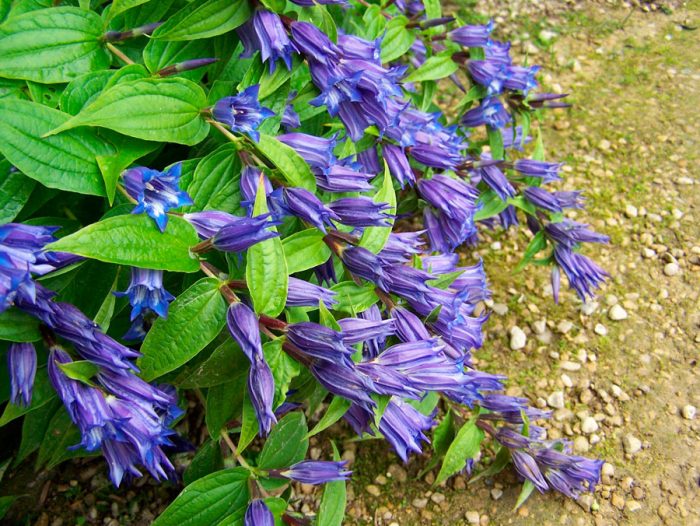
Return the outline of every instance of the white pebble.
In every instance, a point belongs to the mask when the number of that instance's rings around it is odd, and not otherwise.
[[[554,391],[547,399],[547,404],[551,407],[556,409],[560,409],[564,407],[565,403],[564,394],[562,391]]]
[[[518,350],[524,348],[526,344],[527,340],[526,335],[522,329],[517,326],[513,326],[510,331],[510,348],[513,350]]]
[[[623,437],[622,441],[625,452],[629,454],[634,454],[640,451],[642,447],[642,442],[637,438],[633,435],[629,434]]]
[[[688,420],[693,420],[696,415],[696,407],[692,405],[688,404],[683,407],[681,411],[683,418],[687,419]]]
[[[625,210],[625,215],[629,218],[633,218],[638,216],[638,211],[636,207],[630,204],[627,204]]]
[[[680,266],[676,263],[675,262],[671,262],[671,263],[666,264],[663,271],[665,275],[670,277],[679,274],[680,270]]]
[[[618,304],[614,304],[608,312],[608,316],[611,320],[615,321],[619,321],[624,320],[628,318],[628,314],[622,306]]]
[[[599,323],[595,325],[594,330],[595,333],[601,336],[606,336],[607,334],[607,328],[603,325]]]
[[[599,427],[597,421],[593,417],[587,416],[589,417],[584,418],[581,425],[581,429],[583,433],[587,434],[591,434],[598,430]]]

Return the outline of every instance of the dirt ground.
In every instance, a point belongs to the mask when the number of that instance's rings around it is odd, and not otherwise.
[[[583,305],[567,291],[558,306],[553,304],[547,275],[538,268],[511,274],[528,239],[523,232],[489,232],[481,254],[465,254],[466,262],[483,256],[494,293],[486,346],[476,354],[480,368],[510,375],[509,394],[528,396],[537,406],[555,409],[548,435],[574,439],[577,452],[606,459],[603,484],[576,503],[554,494],[534,495],[517,513],[513,508],[521,486],[511,471],[470,485],[460,475],[433,490],[434,471],[416,479],[426,460],[418,457],[405,466],[379,442],[345,442],[343,456],[352,462],[356,475],[349,487],[348,525],[617,525],[700,525],[700,420],[693,412],[700,403],[697,360],[700,347],[700,143],[700,28],[700,2],[643,4],[632,8],[617,2],[490,0],[477,2],[478,11],[495,15],[499,30],[529,62],[543,64],[543,84],[550,90],[570,93],[574,109],[548,114],[543,127],[548,159],[566,161],[564,188],[585,190],[589,208],[578,216],[612,237],[611,245],[587,251],[614,277],[596,301]],[[148,524],[177,492],[175,487],[157,486],[146,480],[115,493],[109,486],[101,460],[66,464],[49,473],[16,473],[14,482],[33,495],[24,517],[13,516],[16,523],[61,526],[72,524]],[[313,511],[318,494],[311,488],[297,488],[296,504],[306,511]],[[527,337],[526,347],[511,351],[509,334],[516,325]],[[462,0],[461,13],[472,8],[473,1]],[[311,447],[327,449],[327,441]]]

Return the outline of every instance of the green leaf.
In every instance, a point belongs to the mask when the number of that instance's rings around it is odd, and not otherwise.
[[[292,186],[305,188],[313,193],[316,189],[316,180],[308,165],[298,153],[293,148],[266,134],[260,134],[260,139],[256,146],[260,153],[272,163],[279,170],[281,174]]]
[[[497,215],[508,207],[508,202],[501,200],[499,196],[491,189],[489,189],[481,193],[479,200],[481,207],[474,213],[474,221],[481,221]]]
[[[323,431],[334,424],[342,418],[344,414],[348,411],[351,405],[350,401],[340,396],[334,396],[323,416],[306,436],[307,439]]]
[[[187,486],[199,479],[216,471],[223,469],[224,465],[221,447],[218,440],[209,440],[199,447],[199,449],[189,465],[183,474],[183,481]]]
[[[163,69],[168,66],[189,60],[203,57],[210,56],[214,53],[211,40],[174,41],[150,39],[143,51],[143,55],[144,63],[151,73],[155,73]],[[207,70],[206,68],[199,68],[193,71],[177,73],[178,76],[183,76],[191,80],[197,81],[202,77]]]
[[[259,430],[259,426],[256,414],[249,397],[247,389],[242,389],[244,396],[242,412],[242,416],[241,429],[237,446],[238,453],[242,453],[247,448],[257,435]]]
[[[239,467],[213,473],[197,480],[185,488],[157,519],[153,522],[151,526],[195,526],[214,525],[225,519],[242,518],[249,500],[248,480],[250,473],[244,468]]]
[[[142,356],[138,363],[143,378],[150,381],[181,366],[198,354],[201,350],[219,334],[225,323],[227,306],[219,291],[220,282],[213,278],[203,278],[187,289],[170,304],[168,318],[158,318],[147,335],[141,347]]]
[[[326,484],[324,490],[316,520],[316,526],[341,526],[345,517],[346,499],[346,481],[334,481]],[[335,444],[331,442],[334,452],[334,460],[339,462],[340,456]]]
[[[506,447],[500,447],[492,463],[485,469],[475,475],[469,480],[468,484],[472,484],[485,477],[491,477],[499,473],[507,466],[511,459],[509,451]]]
[[[349,313],[354,315],[366,310],[376,303],[379,299],[374,290],[374,285],[369,284],[358,285],[352,281],[343,281],[330,288],[337,293],[336,298],[339,302],[332,308],[336,311]]]
[[[0,28],[0,77],[24,79],[47,84],[68,82],[81,74],[109,67],[112,58],[102,44],[102,22],[99,16],[94,12],[73,7],[53,7],[10,17]]]
[[[27,201],[36,183],[17,170],[11,170],[9,162],[4,159],[0,161],[0,195],[0,224],[12,221],[19,213]]]
[[[143,4],[149,2],[149,0],[114,0],[111,5],[108,14],[106,18],[106,22],[108,22],[118,15],[132,8]]]
[[[452,61],[451,55],[438,55],[428,58],[421,66],[406,77],[403,81],[404,83],[419,82],[429,80],[436,80],[444,78],[454,73],[458,70],[458,65]]]
[[[17,466],[32,453],[38,449],[43,442],[46,433],[51,419],[61,405],[61,401],[55,398],[48,403],[26,415],[22,424],[22,440],[16,456],[13,465]]]
[[[288,273],[291,274],[312,268],[318,265],[325,263],[332,255],[330,250],[323,240],[324,233],[314,228],[310,228],[296,233],[284,239],[282,242],[288,269]]]
[[[462,470],[466,465],[468,459],[473,458],[479,451],[481,443],[484,437],[484,432],[476,425],[475,418],[466,422],[462,427],[449,447],[445,455],[439,474],[435,481],[434,485],[438,485],[451,476]]]
[[[455,436],[453,415],[451,410],[449,410],[438,426],[434,429],[433,434],[432,446],[436,456],[439,457],[446,453]]]
[[[525,480],[523,484],[522,488],[515,505],[513,510],[516,510],[521,507],[530,496],[535,489],[535,485],[529,480]]]
[[[131,139],[127,140],[122,136],[118,136],[123,139],[117,142],[117,152],[113,154],[97,156],[96,160],[102,176],[110,205],[113,203],[119,178],[124,169],[128,168],[133,162],[156,149],[159,145],[154,142],[150,142]]]
[[[505,154],[503,138],[501,131],[498,129],[494,129],[490,127],[487,127],[488,138],[491,154],[492,159],[505,159]]]
[[[101,196],[105,195],[104,184],[95,157],[114,153],[113,148],[97,137],[93,129],[71,130],[59,136],[42,138],[45,133],[65,123],[70,116],[59,111],[32,102],[6,98],[0,100],[0,153],[6,157],[8,161],[26,175],[48,187],[68,191]]]
[[[405,16],[397,16],[388,22],[386,34],[382,39],[381,52],[381,59],[382,63],[387,63],[397,59],[405,55],[415,41],[416,35],[405,27],[408,20]]]
[[[91,362],[86,360],[82,360],[78,361],[74,361],[69,363],[58,363],[59,367],[67,377],[77,381],[79,381],[88,385],[92,385],[91,378],[95,376],[99,371],[99,367]]]
[[[388,239],[393,227],[394,219],[390,221],[392,226],[384,227],[369,227],[364,230],[359,245],[376,254],[382,250]],[[372,199],[377,203],[388,203],[390,207],[387,212],[394,215],[396,211],[396,195],[393,186],[393,181],[386,162],[382,186]]]
[[[238,211],[240,203],[240,181],[241,163],[235,147],[231,144],[224,144],[201,160],[195,170],[193,178],[186,190],[194,202],[192,210],[207,210],[212,209],[233,213]]]
[[[280,314],[285,307],[288,287],[288,272],[285,254],[280,237],[275,237],[255,244],[247,250],[246,280],[256,313],[275,317]],[[265,190],[261,182],[258,187],[253,215],[257,216],[268,212]]]
[[[441,4],[440,0],[424,0],[425,9],[426,13],[426,17],[429,19],[434,19],[442,17],[442,11]]]
[[[29,407],[19,406],[9,403],[6,406],[0,418],[0,427],[1,427],[14,420],[41,407],[56,398],[55,392],[51,386],[45,368],[41,368],[37,372],[35,379],[31,403]]]
[[[333,315],[321,300],[319,300],[319,323],[333,330],[338,332],[342,332],[342,328]]]
[[[207,360],[199,364],[193,369],[186,369],[173,381],[178,387],[188,389],[199,387],[212,387],[234,381],[246,375],[249,366],[249,362],[238,346],[232,339],[228,339],[214,350]]]
[[[45,438],[40,447],[36,462],[36,470],[45,464],[47,469],[51,469],[66,460],[77,457],[95,455],[98,453],[90,453],[81,448],[75,449],[69,449],[81,441],[80,431],[72,422],[66,410],[62,407],[60,407],[49,423]]]
[[[283,338],[278,338],[264,344],[263,349],[265,360],[268,364],[273,374],[275,389],[274,403],[273,407],[277,407],[285,401],[292,379],[299,375],[300,371],[300,366],[295,360],[287,355],[282,349]]]
[[[376,407],[374,413],[374,424],[376,428],[379,428],[380,423],[389,404],[391,400],[391,395],[381,395],[374,393],[370,396],[376,403]]]
[[[75,116],[87,104],[93,100],[104,88],[118,70],[102,70],[87,73],[76,78],[71,81],[62,92],[59,102],[60,109],[65,112]]]
[[[305,458],[309,443],[306,437],[308,430],[303,412],[298,411],[286,414],[272,430],[260,454],[258,461],[259,468],[266,470],[286,468]]]
[[[262,4],[269,9],[274,12],[279,13],[283,13],[285,6],[285,0],[261,0]]]
[[[259,81],[259,99],[262,100],[276,92],[278,88],[290,79],[291,75],[291,71],[287,70],[286,67],[276,67],[274,72],[270,73],[268,68],[265,67]]]
[[[537,137],[535,143],[535,147],[531,156],[532,160],[544,161],[545,157],[544,146],[542,136],[541,128],[538,129]]]
[[[522,270],[538,253],[547,247],[547,240],[543,230],[541,230],[535,234],[528,244],[521,260],[516,267],[515,272]]]
[[[170,216],[165,232],[161,233],[151,218],[144,214],[131,214],[111,217],[88,226],[49,245],[50,250],[67,252],[106,262],[159,270],[167,270],[183,272],[196,272],[199,268],[199,262],[190,254],[190,247],[194,246],[199,240],[193,227],[185,220],[176,216]]]
[[[131,137],[154,141],[193,145],[202,141],[208,135],[209,125],[200,113],[207,105],[206,94],[200,86],[186,79],[180,77],[140,79],[119,83],[104,91],[78,114],[45,135],[50,136],[80,126],[94,126],[107,128]]]
[[[218,441],[221,430],[225,428],[227,422],[241,415],[246,389],[247,375],[240,375],[234,380],[209,388],[207,393],[206,404],[206,425],[210,435],[213,439]],[[247,358],[242,355],[241,360],[247,362]]]
[[[172,41],[203,39],[226,33],[243,24],[251,16],[251,9],[248,0],[195,0],[172,16],[160,27],[153,33],[152,38]]]
[[[20,496],[16,495],[7,495],[3,496],[0,496],[0,520],[4,517],[9,510],[12,505]]]
[[[0,314],[0,340],[6,340],[14,342],[33,342],[41,339],[41,334],[39,330],[39,323],[37,319],[15,308],[11,308]]]

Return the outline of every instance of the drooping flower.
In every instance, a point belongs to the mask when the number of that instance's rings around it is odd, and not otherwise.
[[[363,278],[385,288],[384,280],[385,276],[383,269],[383,261],[376,255],[363,247],[357,246],[350,246],[342,250],[340,257],[345,265],[355,276]]]
[[[589,297],[595,297],[595,289],[599,288],[609,274],[590,259],[583,255],[575,252],[568,246],[564,244],[559,244],[555,246],[554,253],[555,260],[557,264],[567,277],[570,287],[575,290],[579,297],[584,301]]]
[[[362,196],[358,197],[350,197],[338,199],[330,203],[328,206],[339,218],[339,222],[349,226],[360,227],[370,227],[375,226],[386,227],[391,226],[390,220],[393,216],[387,210],[392,207],[387,203],[378,203],[367,197]]]
[[[429,416],[423,415],[409,404],[393,396],[385,410],[379,426],[379,430],[394,449],[397,454],[403,461],[407,463],[409,452],[421,453],[422,449],[421,442],[430,442],[424,432],[430,429],[435,425],[434,414]]]
[[[257,142],[259,139],[259,134],[257,130],[262,121],[274,115],[272,111],[267,108],[261,106],[258,98],[259,92],[259,85],[254,85],[247,88],[242,92],[236,95],[223,98],[216,102],[212,110],[213,117],[218,121],[227,125],[232,131],[247,134]]]
[[[266,175],[261,172],[258,168],[251,166],[245,166],[241,172],[240,184],[241,194],[241,206],[246,209],[248,217],[252,217],[255,200],[259,186],[262,184],[267,197],[274,191],[272,185]]]
[[[132,321],[149,309],[165,319],[167,317],[169,302],[175,298],[163,287],[163,271],[159,270],[141,269],[142,268],[132,267],[131,272],[131,282],[126,292],[115,292],[114,294],[118,296],[127,296],[132,307],[131,318]]]
[[[265,502],[260,499],[255,499],[249,504],[244,517],[244,526],[275,526],[274,516]]]
[[[390,144],[385,144],[382,148],[384,158],[387,163],[391,175],[398,181],[402,189],[407,184],[411,187],[415,182],[415,176],[404,151],[401,147]]]
[[[317,307],[321,301],[330,308],[337,303],[336,292],[293,277],[289,277],[288,290],[286,305],[288,307]]]
[[[412,256],[423,252],[424,241],[422,237],[425,231],[418,231],[416,232],[394,232],[390,233],[386,243],[378,255],[385,263],[404,263],[409,261]]]
[[[485,25],[467,25],[454,29],[448,33],[448,37],[450,40],[466,47],[485,47],[489,42],[489,37],[495,26],[493,19]]]
[[[379,319],[352,318],[352,317],[342,319],[338,322],[342,328],[343,340],[346,345],[350,345],[368,340],[384,339],[394,333],[394,319],[382,320],[379,315]]]
[[[269,214],[264,214],[251,218],[244,218],[236,217],[227,224],[219,229],[212,238],[212,244],[218,250],[226,252],[241,252],[262,241],[278,236],[280,234],[268,228],[276,224],[269,220]]]
[[[37,358],[36,351],[33,344],[29,343],[14,343],[9,346],[7,357],[8,370],[10,374],[10,400],[12,404],[28,407],[31,403],[34,383],[37,367]]]
[[[349,358],[353,351],[344,345],[342,333],[336,331],[332,329],[319,324],[311,322],[302,322],[287,325],[287,340],[306,355],[322,360],[334,362],[338,362]]]
[[[289,133],[275,137],[281,142],[291,147],[313,168],[323,171],[328,170],[337,160],[333,152],[336,144],[335,137],[327,138],[318,137],[303,133]]]
[[[252,57],[255,51],[260,51],[263,63],[269,61],[269,70],[271,74],[275,69],[277,60],[281,59],[290,71],[292,67],[292,55],[294,51],[294,47],[288,37],[279,15],[263,9],[257,9],[251,19],[237,29],[238,35],[244,45],[244,52],[241,57]]]
[[[340,221],[341,219],[333,210],[322,203],[318,197],[304,188],[285,188],[283,192],[284,204],[287,210],[293,215],[309,223],[326,234],[326,226],[333,228],[332,220]]]
[[[609,242],[609,237],[598,233],[589,229],[587,225],[566,218],[560,222],[550,222],[545,227],[545,231],[549,237],[558,243],[570,248],[582,243],[605,243]]]
[[[501,102],[495,97],[487,97],[481,101],[480,105],[467,111],[461,120],[461,124],[467,127],[476,127],[482,125],[486,125],[491,128],[496,129],[503,128],[512,118]]]
[[[536,177],[541,178],[544,183],[547,183],[560,180],[559,172],[564,163],[552,163],[528,159],[519,159],[514,162],[514,168],[520,175],[530,177]]]
[[[192,200],[188,194],[179,188],[179,182],[181,175],[181,163],[176,163],[163,172],[144,167],[138,167],[127,170],[122,174],[127,193],[138,202],[132,213],[146,213],[155,221],[162,233],[166,229],[168,218],[167,214],[169,210],[192,204]]]
[[[375,401],[370,397],[370,393],[375,392],[375,388],[370,378],[358,370],[351,360],[334,362],[326,360],[315,360],[310,367],[310,371],[322,386],[335,395],[341,396],[367,411],[371,413],[376,405]]]

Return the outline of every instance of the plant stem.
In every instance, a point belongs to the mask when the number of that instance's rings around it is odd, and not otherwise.
[[[113,54],[128,65],[136,64],[130,58],[115,46],[109,42],[105,45]]]
[[[231,451],[241,466],[250,471],[253,472],[254,470],[238,452],[235,446],[230,438],[228,434],[225,430],[222,430],[220,435],[226,443],[228,447]]]

